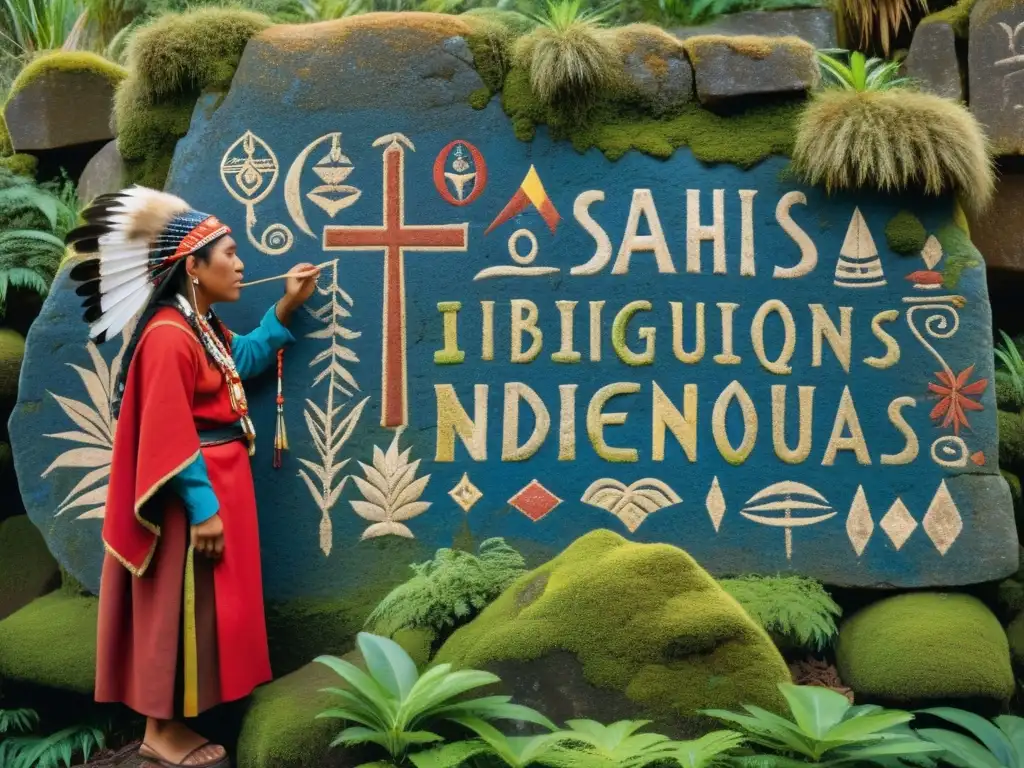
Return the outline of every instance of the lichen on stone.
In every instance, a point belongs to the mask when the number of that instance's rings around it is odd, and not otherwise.
[[[794,54],[814,59],[815,49],[810,43],[796,36],[773,37],[754,35],[736,35],[706,34],[691,37],[681,42],[694,66],[699,66],[700,57],[711,48],[724,46],[736,53],[756,60],[765,59],[777,50],[784,49]]]
[[[969,33],[970,17],[971,12],[977,0],[958,0],[953,5],[925,16],[919,24],[940,23],[948,23],[957,37],[966,39]]]
[[[927,233],[921,221],[913,214],[908,211],[904,210],[896,214],[887,224],[885,230],[886,239],[890,249],[897,253],[908,255],[918,254],[923,248],[927,240]]]
[[[38,158],[33,155],[25,153],[18,153],[7,156],[0,156],[0,167],[4,168],[17,175],[31,178],[35,178],[38,167]]]

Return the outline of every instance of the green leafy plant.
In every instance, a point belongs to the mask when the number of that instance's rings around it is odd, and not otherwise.
[[[347,661],[331,656],[321,656],[314,659],[336,672],[349,687],[323,689],[342,699],[342,706],[319,713],[316,717],[341,719],[355,724],[338,733],[331,746],[371,743],[379,745],[395,760],[402,759],[412,746],[442,741],[442,737],[428,729],[441,720],[450,721],[508,719],[538,724],[553,732],[557,728],[548,719],[531,708],[511,703],[510,697],[499,695],[468,699],[462,696],[472,690],[498,682],[500,678],[488,672],[473,670],[453,671],[450,664],[440,664],[419,675],[414,662],[400,646],[390,639],[363,632],[357,636],[357,645],[366,663],[367,672]]]
[[[791,644],[816,650],[821,650],[832,643],[837,634],[836,618],[841,617],[842,611],[822,585],[813,579],[797,575],[764,577],[751,575],[720,580],[720,585],[769,633]]]
[[[789,719],[752,705],[744,705],[745,714],[721,710],[704,710],[705,714],[735,725],[742,729],[752,743],[776,753],[774,762],[762,756],[739,759],[741,765],[785,768],[810,765],[822,768],[844,765],[882,765],[895,759],[912,758],[937,753],[941,748],[918,737],[904,726],[915,717],[909,712],[885,709],[872,705],[853,706],[845,696],[825,688],[779,683],[779,687],[789,706]]]
[[[510,768],[523,768],[534,763],[557,768],[640,768],[654,764],[676,764],[682,768],[709,768],[723,764],[727,754],[743,743],[743,737],[735,731],[715,731],[693,741],[674,741],[663,735],[654,733],[636,733],[650,721],[620,721],[607,726],[592,720],[569,720],[565,730],[524,737],[508,737],[489,724],[475,718],[462,718],[457,722],[478,735],[477,739],[446,744],[409,755],[416,768],[454,768],[479,755],[489,755]]]
[[[878,58],[866,58],[863,53],[847,51],[843,49],[825,49],[817,51],[820,66],[826,84],[832,87],[860,92],[888,90],[894,88],[908,87],[912,82],[910,78],[899,76],[900,63],[896,61],[888,61]],[[848,57],[848,63],[844,62],[840,57]]]
[[[432,560],[410,566],[415,575],[386,595],[366,620],[366,627],[376,634],[390,636],[400,629],[426,627],[440,633],[465,623],[496,598],[525,570],[526,565],[521,555],[501,538],[497,537],[482,541],[477,554],[446,548],[439,549]]]
[[[0,169],[0,317],[5,313],[7,294],[12,289],[24,289],[45,296],[65,254],[64,236],[74,224],[77,214],[74,208],[68,205],[66,190],[61,186],[44,188],[34,184],[31,180]]]
[[[5,736],[10,732],[28,734],[39,722],[38,713],[29,709],[0,710],[0,764],[5,768],[68,768],[78,762],[74,757],[80,754],[86,763],[91,753],[105,748],[105,737],[102,730],[93,726],[77,725],[66,728],[48,736],[42,737],[31,735]]]
[[[8,56],[19,56],[64,47],[77,47],[76,40],[85,22],[83,10],[78,0],[0,0],[0,45]]]
[[[780,10],[804,7],[818,7],[821,3],[816,0],[654,0],[645,4],[643,20],[658,22],[668,25],[674,24],[695,25],[705,24],[723,15],[746,11],[761,11]]]
[[[1005,331],[999,330],[1004,344],[995,346],[994,353],[997,360],[1002,363],[1009,375],[1009,379],[1017,402],[1024,402],[1024,360],[1017,345]]]
[[[970,712],[955,708],[941,707],[919,710],[920,714],[932,715],[952,723],[970,734],[973,738],[958,732],[937,728],[927,728],[915,729],[919,735],[943,749],[942,761],[958,768],[1024,768],[1024,718],[1011,715],[1000,716],[991,721]]]

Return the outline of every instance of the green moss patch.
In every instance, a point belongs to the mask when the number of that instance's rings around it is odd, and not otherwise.
[[[1009,372],[1005,370],[1001,370],[997,369],[995,375],[995,387],[997,406],[999,409],[1018,412],[1024,407],[1024,402],[1019,395]]]
[[[813,59],[816,51],[811,44],[797,36],[772,37],[753,35],[729,35],[710,34],[693,36],[682,42],[694,67],[698,66],[702,55],[723,45],[735,53],[757,60],[765,59],[778,50],[784,50],[793,54]]]
[[[1017,413],[1000,410],[997,414],[997,423],[999,446],[999,466],[1004,467],[1017,467],[1024,464],[1024,417]]]
[[[837,664],[842,680],[860,697],[896,702],[920,702],[929,700],[984,699],[1005,702],[1013,695],[1014,687],[1007,637],[998,620],[981,601],[968,595],[939,593],[915,593],[884,599],[860,611],[841,626],[837,648]]]
[[[612,531],[598,530],[581,537],[555,559],[522,576],[472,622],[456,631],[438,652],[434,663],[449,662],[460,668],[482,668],[508,661],[528,662],[567,652],[579,661],[588,684],[621,694],[651,716],[682,719],[691,729],[702,720],[694,714],[704,707],[732,707],[746,702],[774,708],[780,704],[776,683],[790,680],[788,668],[767,635],[717,583],[685,551],[669,545],[631,543]]]
[[[48,549],[42,535],[25,514],[0,522],[0,620],[10,615],[36,598],[50,591],[59,584],[59,573],[57,564]]]
[[[94,598],[73,596],[57,591],[36,600],[0,622],[0,677],[18,682],[86,694],[91,694],[94,689],[96,646],[96,629],[98,601]]]
[[[332,740],[339,730],[340,721],[327,719],[314,720],[317,713],[336,705],[336,698],[319,691],[326,687],[337,687],[342,680],[332,671],[320,663],[310,663],[298,670],[258,689],[253,693],[250,705],[244,717],[236,751],[236,764],[248,768],[320,768]]]
[[[126,69],[95,53],[82,52],[56,51],[38,57],[32,60],[21,70],[11,86],[10,97],[31,83],[43,76],[54,72],[95,74],[103,77],[116,87],[127,75]]]
[[[943,286],[949,290],[956,289],[962,273],[965,269],[983,267],[984,259],[965,232],[959,227],[954,224],[948,224],[940,229],[936,234],[945,254],[942,264],[943,280]]]
[[[115,111],[118,130],[118,149],[125,163],[127,183],[163,188],[177,141],[187,133],[196,102],[204,92],[224,91],[229,87],[248,40],[270,25],[270,20],[261,14],[231,9],[206,8],[186,13],[163,15],[134,34],[127,54],[130,76],[118,89],[115,100]]]
[[[35,178],[38,167],[38,159],[33,155],[22,153],[18,153],[8,156],[0,157],[0,167],[4,168],[16,175],[31,178]]]
[[[596,146],[611,160],[616,160],[632,149],[659,158],[669,158],[679,147],[688,146],[699,160],[709,163],[730,163],[746,169],[774,154],[789,156],[792,150],[795,125],[803,105],[785,103],[754,109],[728,117],[719,115],[692,104],[684,106],[677,115],[658,119],[645,115],[634,107],[622,103],[602,104],[582,120],[570,118],[542,105],[531,93],[528,74],[517,66],[508,75],[503,94],[503,107],[512,120],[516,136],[523,141],[532,141],[537,124],[547,124],[555,139],[569,139],[580,153]]]
[[[969,32],[970,13],[977,0],[959,0],[955,4],[922,18],[920,24],[935,23],[949,23],[957,37],[967,39]]]
[[[0,398],[12,398],[17,394],[21,368],[25,350],[25,340],[17,331],[7,328],[0,328]]]
[[[1009,625],[1006,632],[1010,650],[1013,667],[1019,670],[1024,670],[1024,612],[1021,612]]]
[[[899,211],[888,223],[885,229],[885,235],[889,248],[895,252],[906,255],[918,254],[924,247],[927,237],[927,233],[921,221],[913,214],[908,211]]]
[[[0,158],[5,158],[13,153],[13,145],[2,109],[0,109]]]

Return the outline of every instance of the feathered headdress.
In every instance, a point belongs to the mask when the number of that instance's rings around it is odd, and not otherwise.
[[[194,210],[182,198],[160,191],[136,186],[114,193],[100,196],[82,213],[86,223],[67,234],[66,243],[87,258],[72,269],[70,278],[82,283],[75,292],[83,297],[84,319],[90,326],[90,337],[100,342],[117,335],[131,319],[147,307],[155,292],[186,257],[230,232],[230,228],[211,215]]]

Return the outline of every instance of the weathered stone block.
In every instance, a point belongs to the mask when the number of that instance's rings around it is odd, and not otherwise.
[[[971,12],[969,44],[969,82],[970,108],[989,135],[998,155],[1024,155],[1024,37],[1017,32],[1024,21],[1024,3],[1001,0],[978,0]]]
[[[1006,224],[1018,220],[1024,207],[1024,174],[1003,171],[998,177],[995,195],[990,206],[982,215],[968,213],[968,218],[972,239],[989,267],[1024,272],[1024,228]]]
[[[915,31],[909,52],[905,62],[906,75],[917,81],[921,89],[946,98],[962,100],[964,96],[961,72],[955,46],[955,34],[950,24],[943,22],[921,24]]]
[[[693,70],[682,44],[661,30],[645,25],[634,25],[619,32],[619,43],[623,56],[623,67],[630,97],[639,100],[652,114],[661,115],[677,110],[694,98],[694,81]]]
[[[114,86],[110,79],[100,74],[89,72],[53,70],[43,73],[15,92],[6,105],[5,116],[14,149],[18,152],[48,150],[114,139],[110,118],[113,106]]]
[[[820,72],[813,47],[799,38],[774,38],[755,36],[731,37],[711,35],[691,38],[685,43],[695,74],[697,96],[702,104],[712,106],[738,101],[752,97],[779,96],[803,93],[814,87],[820,80]]]
[[[795,9],[778,11],[748,11],[724,15],[707,24],[671,29],[672,33],[684,39],[700,35],[716,34],[725,35],[759,35],[775,37],[795,36],[807,41],[816,48],[835,48],[838,44],[836,17],[833,11],[825,9]]]
[[[77,188],[79,199],[83,205],[100,195],[117,191],[125,186],[125,164],[120,154],[115,140],[108,143],[88,162],[79,180]]]

